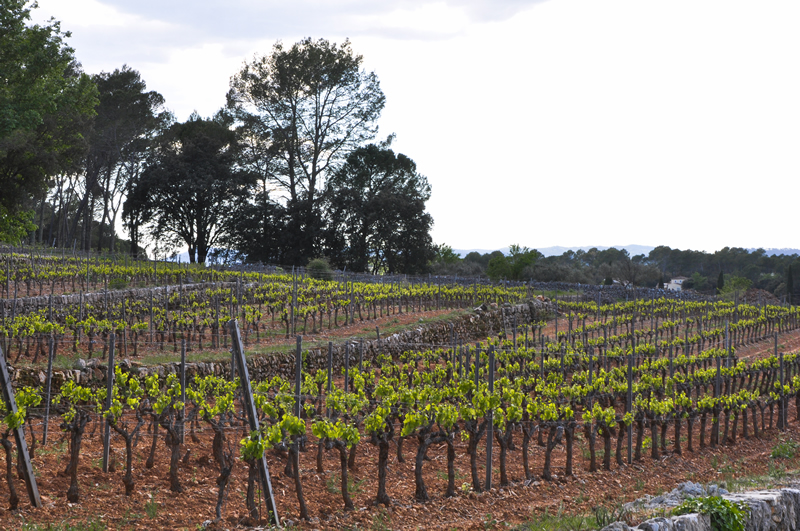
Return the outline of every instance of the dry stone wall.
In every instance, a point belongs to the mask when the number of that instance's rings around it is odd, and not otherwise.
[[[540,321],[555,308],[550,302],[535,300],[528,303],[498,307],[494,305],[484,305],[465,315],[450,321],[427,324],[374,340],[353,340],[332,345],[333,366],[336,373],[343,364],[349,342],[350,366],[357,366],[363,343],[363,360],[374,362],[381,353],[395,357],[407,350],[442,347],[447,348],[455,337],[463,343],[494,337],[505,332],[510,334],[515,322],[518,326],[535,321]],[[248,370],[252,380],[262,380],[278,375],[287,378],[293,378],[295,369],[295,353],[273,353],[248,357]],[[82,385],[104,385],[106,377],[106,366],[96,358],[86,361],[80,359],[72,370],[54,370],[52,383],[54,394],[66,380],[72,380]],[[194,362],[186,364],[187,379],[208,375],[231,376],[231,359],[211,362]],[[125,359],[117,361],[123,369],[143,377],[156,373],[163,377],[167,374],[180,372],[180,364],[176,362],[152,366],[143,366],[134,360]],[[304,370],[313,371],[327,367],[328,345],[315,342],[311,347],[307,341],[302,347],[305,353]],[[8,367],[14,386],[44,384],[46,377],[45,370]]]
[[[723,498],[736,502],[744,502],[749,509],[744,531],[800,531],[800,489],[795,487],[791,488],[784,488],[777,490],[766,490],[724,494]],[[706,515],[690,514],[667,518],[660,517],[648,520],[633,528],[622,522],[616,522],[606,527],[602,531],[712,531],[710,518]]]

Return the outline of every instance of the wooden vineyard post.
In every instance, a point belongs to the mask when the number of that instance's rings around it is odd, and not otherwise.
[[[588,350],[588,385],[591,390],[593,376],[593,347],[590,346]],[[587,397],[589,410],[592,406],[592,392],[590,391]]]
[[[237,319],[231,319],[228,324],[232,339],[232,345],[240,376],[244,405],[251,431],[259,432],[260,436],[258,417],[252,393],[248,371],[239,329]],[[272,489],[269,471],[265,456],[262,454],[259,459],[258,465],[260,473],[259,478],[261,488],[269,514],[269,519],[280,529],[280,521],[274,496]]]
[[[22,471],[30,501],[33,506],[37,508],[41,508],[42,504],[29,455],[24,433],[24,425],[21,424],[13,430],[16,443],[18,448],[19,458],[22,462]],[[11,414],[16,414],[18,410],[5,359],[5,353],[0,349],[0,385],[2,388],[3,397]]]
[[[301,390],[302,366],[302,336],[297,334],[296,339],[295,373],[295,398],[294,415],[298,418],[300,418],[300,414],[301,398],[300,394]],[[299,469],[298,471],[295,473],[299,473]]]
[[[181,416],[180,427],[181,444],[185,444],[185,429],[186,407],[185,405],[186,401],[186,342],[185,338],[181,340],[181,351],[180,374],[181,396],[181,401],[183,404]]]
[[[347,393],[349,388],[348,384],[349,374],[350,345],[349,340],[345,346],[344,371],[344,386],[343,388],[345,393]]]
[[[231,350],[231,381],[234,381],[236,377],[237,354],[233,348]],[[237,324],[237,332],[238,330],[238,322]]]
[[[475,356],[474,373],[473,375],[474,379],[475,389],[477,392],[479,381],[480,359],[481,349],[480,344],[476,342],[475,349]]]
[[[492,489],[492,460],[493,426],[493,412],[490,408],[487,414],[487,422],[486,433],[487,437],[486,446],[486,467],[485,490],[488,491]],[[494,347],[490,346],[488,353],[488,390],[489,394],[494,393],[494,374],[495,356]]]
[[[517,332],[517,322],[516,315],[513,316],[512,332],[512,336],[513,350],[515,354],[517,351],[517,338],[516,340]]]
[[[327,378],[326,397],[331,395],[332,385],[332,366],[333,350],[333,346],[332,342],[329,342],[328,345],[327,370]],[[330,417],[330,409],[327,405],[327,398],[326,401],[326,408],[327,416]]]
[[[627,379],[628,387],[626,405],[626,413],[629,412],[633,414],[633,402],[632,379],[632,366],[633,360],[632,355],[628,355],[628,364]],[[627,426],[627,452],[628,464],[632,464],[633,429],[633,425],[632,423]]]
[[[49,339],[48,366],[46,377],[44,400],[45,400],[45,408],[42,444],[46,446],[47,442],[49,414],[51,398],[50,398],[52,379],[52,369],[54,350],[54,340],[52,334]]]
[[[455,341],[454,327],[453,322],[449,323],[450,339],[451,352],[449,358],[453,364],[453,368],[455,369],[455,362],[454,364],[455,356],[455,348],[456,350]]]
[[[103,410],[103,446],[102,469],[104,473],[108,473],[108,466],[110,447],[110,434],[111,428],[106,416],[110,408],[111,404],[112,393],[115,373],[114,370],[115,334],[112,332],[109,337],[108,367],[107,370],[107,394]]]
[[[785,431],[786,427],[786,408],[787,404],[784,395],[784,352],[778,353],[778,333],[775,331],[774,338],[774,344],[775,356],[779,358],[779,383],[780,387],[779,398],[780,402],[779,407],[778,427],[781,431]]]
[[[363,371],[363,355],[364,343],[363,339],[364,338],[360,339],[359,348],[359,373],[360,375]]]

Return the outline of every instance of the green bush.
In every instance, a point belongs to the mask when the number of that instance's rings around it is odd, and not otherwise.
[[[770,455],[771,458],[794,458],[798,447],[798,443],[794,441],[790,441],[782,440],[773,449]]]
[[[319,279],[323,279],[327,280],[331,278],[331,267],[326,258],[315,258],[310,261],[306,267],[306,271],[312,278]]]
[[[743,503],[735,503],[717,496],[691,498],[685,501],[673,510],[674,515],[697,513],[709,515],[711,522],[711,527],[713,531],[744,531],[747,512],[747,506]]]
[[[110,289],[115,290],[123,289],[128,287],[128,283],[127,279],[123,278],[115,278],[109,281],[108,285]]]

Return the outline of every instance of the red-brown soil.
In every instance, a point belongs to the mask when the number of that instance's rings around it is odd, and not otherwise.
[[[499,462],[497,449],[493,457],[494,487],[490,492],[479,494],[459,490],[456,498],[446,499],[446,448],[442,445],[431,447],[424,468],[425,482],[432,499],[426,503],[414,502],[414,456],[417,444],[413,438],[404,442],[405,463],[398,463],[394,444],[390,456],[387,490],[394,503],[390,508],[375,507],[372,502],[377,489],[377,449],[364,440],[357,446],[357,470],[352,472],[355,510],[346,512],[338,488],[339,455],[326,451],[324,474],[315,472],[315,439],[311,436],[308,451],[301,454],[301,474],[311,522],[300,522],[293,480],[283,476],[284,459],[271,452],[267,456],[280,516],[294,521],[303,529],[371,528],[376,529],[479,529],[523,522],[547,510],[551,515],[561,507],[570,514],[588,513],[597,505],[613,506],[645,495],[669,491],[682,481],[717,482],[736,477],[768,474],[770,450],[782,439],[800,440],[800,427],[793,404],[788,411],[789,428],[783,433],[774,428],[761,433],[761,438],[737,439],[737,444],[687,452],[684,444],[683,456],[669,454],[655,461],[646,456],[641,462],[589,474],[585,441],[577,441],[573,477],[564,477],[564,448],[560,446],[553,452],[555,481],[538,480],[525,487],[520,450],[511,452],[507,463],[511,486],[499,489]],[[117,471],[105,475],[101,470],[102,441],[99,428],[88,426],[81,453],[79,477],[82,498],[79,504],[67,503],[68,478],[59,476],[67,461],[67,445],[58,429],[58,420],[53,418],[49,423],[50,441],[46,447],[38,446],[33,461],[45,508],[36,510],[29,505],[22,480],[15,481],[21,500],[19,511],[0,510],[0,529],[17,529],[23,522],[50,523],[101,520],[112,529],[194,529],[205,520],[213,519],[217,495],[217,468],[211,457],[211,429],[198,433],[202,442],[195,444],[188,439],[182,452],[191,451],[188,463],[182,464],[179,474],[185,492],[176,495],[169,491],[167,447],[159,440],[155,468],[144,468],[150,440],[144,430],[134,455],[135,494],[125,498],[122,477],[124,473],[124,444],[120,437],[112,433],[112,443],[117,459]],[[220,529],[245,528],[246,464],[236,460]],[[469,461],[465,442],[458,441],[456,463],[456,485],[470,484]],[[740,358],[772,354],[772,340],[737,349]],[[800,347],[800,331],[780,336],[781,349],[787,352]],[[542,474],[543,449],[531,444],[531,464],[535,474]],[[229,430],[228,437],[235,451],[243,435],[241,427]],[[365,322],[335,333],[348,337],[375,322]],[[5,507],[9,491],[4,480],[0,480],[0,499]],[[791,471],[799,466],[796,458],[779,462]],[[32,419],[37,438],[41,439],[42,420]],[[422,317],[422,313],[402,316],[410,323]],[[156,508],[153,518],[147,512],[147,503]],[[696,425],[694,437],[696,447],[700,436]],[[481,446],[480,463],[486,463]],[[520,436],[515,441],[520,448]]]
[[[364,440],[357,446],[357,469],[353,474],[355,511],[345,511],[338,487],[339,456],[326,452],[324,474],[315,473],[315,444],[300,456],[303,487],[312,521],[300,522],[293,480],[282,475],[285,460],[271,452],[267,455],[280,516],[295,521],[304,529],[379,528],[381,523],[392,529],[483,529],[490,521],[513,523],[523,522],[546,510],[553,515],[561,506],[567,513],[589,513],[595,505],[613,506],[645,495],[669,491],[682,481],[719,482],[730,476],[766,475],[770,451],[781,438],[799,440],[800,426],[791,407],[789,429],[781,434],[777,429],[767,430],[760,439],[738,440],[735,446],[724,446],[688,453],[685,448],[682,456],[670,454],[656,461],[646,457],[640,462],[620,468],[612,463],[612,470],[589,473],[584,443],[577,444],[574,477],[563,477],[564,453],[561,447],[554,452],[554,471],[559,479],[549,482],[538,479],[531,486],[525,486],[519,451],[509,453],[510,487],[499,488],[497,451],[493,463],[495,487],[489,492],[480,494],[459,491],[457,497],[449,499],[442,497],[447,486],[445,445],[431,447],[423,476],[432,499],[425,504],[413,501],[415,440],[404,441],[405,463],[398,463],[395,452],[391,451],[387,491],[394,501],[389,510],[372,505],[377,487],[377,449]],[[57,474],[66,466],[67,450],[55,420],[50,419],[50,442],[37,450],[33,461],[45,508],[36,510],[29,505],[22,480],[15,482],[22,501],[18,511],[0,510],[0,529],[15,529],[23,522],[49,523],[53,522],[101,520],[113,529],[195,529],[196,525],[213,518],[217,495],[216,478],[218,473],[211,457],[211,430],[200,431],[200,444],[191,443],[187,434],[187,448],[191,450],[189,462],[181,465],[179,474],[185,492],[175,495],[168,490],[168,451],[160,440],[154,469],[144,469],[150,440],[144,432],[134,455],[134,495],[125,498],[123,483],[124,444],[116,434],[111,438],[117,461],[117,471],[105,475],[101,470],[102,442],[99,428],[93,435],[90,426],[84,439],[79,470],[81,502],[73,505],[65,499],[70,480]],[[246,465],[238,460],[233,473],[221,528],[245,528]],[[457,444],[456,470],[457,486],[470,481],[466,442]],[[531,462],[536,473],[540,473],[544,450],[532,444]],[[231,444],[236,446],[243,433],[240,428],[228,431]],[[154,518],[149,517],[146,508],[148,501],[158,504]],[[0,499],[7,500],[8,490],[4,481],[0,483]],[[798,466],[796,459],[781,462],[790,470]],[[33,421],[40,439],[41,422]],[[486,463],[482,451],[478,462]],[[480,466],[481,478],[485,473],[484,466]]]

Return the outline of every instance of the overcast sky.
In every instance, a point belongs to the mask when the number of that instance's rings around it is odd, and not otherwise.
[[[365,69],[376,72],[387,98],[378,136],[397,133],[394,149],[414,159],[433,187],[428,207],[435,220],[433,240],[457,248],[497,249],[515,243],[530,247],[639,244],[711,251],[725,247],[800,247],[797,209],[800,138],[800,1],[686,0],[469,0],[380,2],[373,0],[39,0],[36,21],[54,17],[74,35],[70,41],[87,73],[110,71],[126,64],[139,71],[151,90],[159,91],[180,121],[194,110],[207,117],[223,106],[230,76],[255,54],[267,54],[278,39],[289,45],[307,36],[339,42],[349,37],[355,52],[364,56]]]

